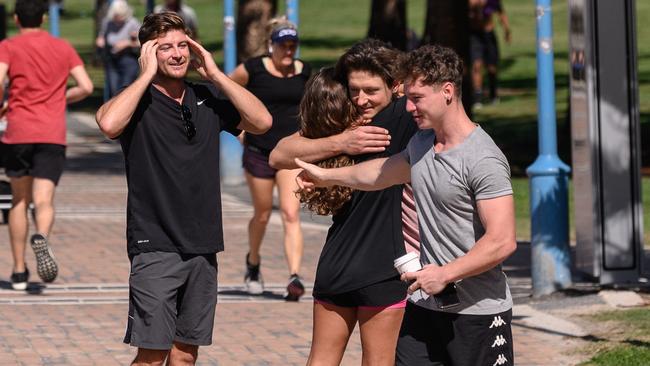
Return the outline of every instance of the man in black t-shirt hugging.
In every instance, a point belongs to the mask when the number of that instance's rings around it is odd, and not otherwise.
[[[217,274],[216,253],[223,250],[219,170],[219,131],[228,131],[236,136],[243,130],[257,135],[270,129],[272,118],[263,104],[248,91],[231,80],[219,70],[208,51],[189,37],[186,26],[177,14],[166,12],[146,16],[139,32],[141,74],[133,83],[99,109],[96,116],[99,127],[106,136],[119,139],[124,154],[128,188],[127,219],[127,248],[131,265],[128,327],[124,341],[138,348],[135,364],[161,364],[167,357],[170,364],[195,364],[199,345],[210,345],[217,297]],[[185,80],[190,62],[190,51],[196,55],[191,64],[208,83],[193,83]]]

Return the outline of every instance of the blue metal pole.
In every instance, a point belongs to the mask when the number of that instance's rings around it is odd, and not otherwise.
[[[298,29],[299,27],[299,0],[286,0],[286,11],[287,19],[291,22],[295,24]],[[300,53],[300,49],[298,48],[295,55],[297,57],[299,57]]]
[[[240,143],[235,137],[228,133],[221,133],[220,138],[221,149],[220,150],[221,157],[220,162],[222,183],[232,185],[244,183],[244,175],[242,167],[242,157],[243,149]],[[235,23],[234,11],[235,7],[234,0],[224,0],[224,16],[223,20],[224,32],[224,70],[226,74],[230,74],[236,67],[236,46]]]
[[[571,285],[570,258],[568,228],[568,175],[570,168],[560,160],[557,154],[555,100],[553,56],[551,0],[536,0],[537,33],[537,73],[539,154],[536,160],[527,170],[530,180],[531,234],[531,263],[533,296],[546,295]]]
[[[49,16],[50,34],[53,36],[58,37],[60,36],[59,25],[59,11],[60,5],[54,1],[49,1]]]

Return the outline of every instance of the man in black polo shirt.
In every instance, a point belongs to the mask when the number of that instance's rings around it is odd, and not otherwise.
[[[103,133],[110,138],[119,138],[125,158],[128,188],[127,221],[127,249],[131,263],[129,316],[125,342],[139,348],[134,364],[162,363],[167,356],[170,364],[193,364],[197,359],[198,345],[210,345],[217,294],[217,272],[216,253],[223,250],[219,172],[219,133],[224,130],[237,136],[241,129],[251,133],[263,133],[271,127],[271,116],[260,101],[221,72],[215,64],[210,53],[187,36],[186,26],[178,15],[171,13],[160,13],[146,16],[138,35],[142,46],[140,60],[141,72],[136,81],[100,108],[95,117]],[[190,61],[190,50],[196,55],[192,65],[208,83],[194,83],[184,80]]]

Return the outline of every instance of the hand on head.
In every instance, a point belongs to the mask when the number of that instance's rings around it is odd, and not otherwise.
[[[210,79],[210,76],[220,71],[214,60],[211,53],[205,49],[202,45],[192,39],[191,37],[187,36],[188,43],[191,49],[196,55],[198,57],[191,59],[191,66],[198,71],[202,78],[206,79]]]
[[[154,40],[150,40],[144,43],[141,48],[140,53],[139,63],[142,76],[143,75],[147,75],[152,78],[156,75],[158,67],[158,62],[156,54],[157,50],[159,46],[158,42],[155,38]]]

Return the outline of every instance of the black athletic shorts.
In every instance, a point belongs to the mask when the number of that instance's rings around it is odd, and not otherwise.
[[[211,344],[217,298],[217,265],[216,254],[204,255],[188,255],[164,252],[148,252],[135,255],[131,260],[128,323],[124,343],[141,348],[159,350],[170,350],[174,342],[198,346]]]
[[[5,171],[7,176],[17,178],[25,176],[47,179],[53,181],[55,185],[58,183],[63,171],[65,163],[65,146],[56,144],[4,144],[4,159]]]
[[[494,32],[470,32],[470,55],[471,61],[482,60],[487,65],[497,65],[499,58],[499,51],[496,37]]]
[[[502,313],[490,315],[467,315],[448,313],[426,309],[409,302],[407,305],[398,340],[396,355],[396,365],[401,366],[441,365],[470,366],[498,365],[503,366],[514,365],[512,334],[511,327],[512,313],[511,309]]]
[[[313,297],[318,302],[327,303],[342,307],[385,307],[395,305],[406,299],[408,284],[400,280],[400,276],[397,276],[386,280],[355,290],[339,294],[314,294]]]
[[[269,165],[269,159],[270,151],[264,150],[251,145],[245,145],[244,147],[242,159],[242,165],[245,170],[254,177],[266,179],[274,179],[277,172],[278,171]]]

